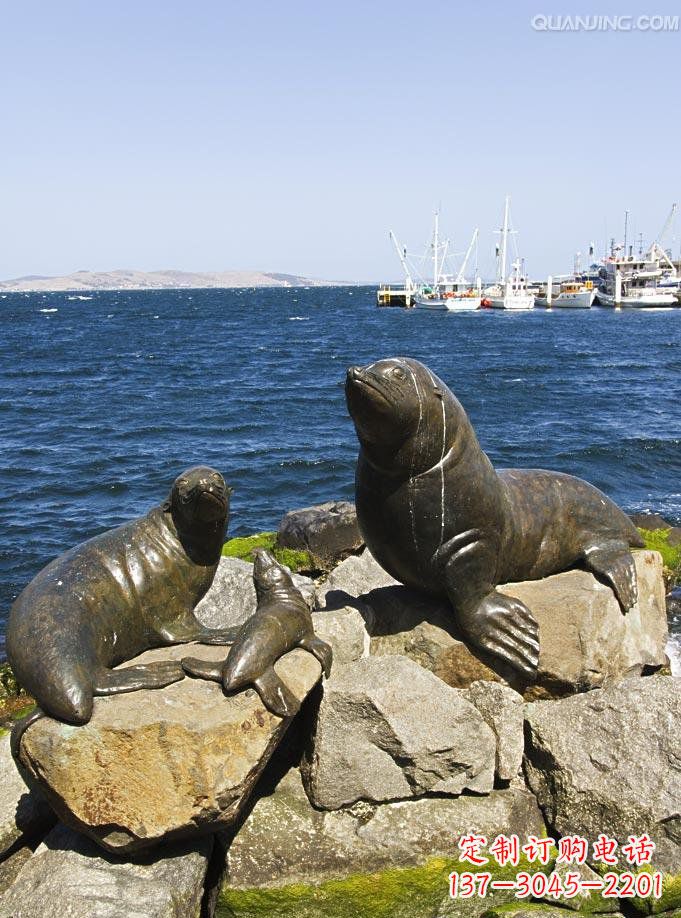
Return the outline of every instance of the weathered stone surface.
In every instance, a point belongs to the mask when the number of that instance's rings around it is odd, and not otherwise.
[[[486,909],[480,913],[479,918],[575,918],[575,911],[566,912],[563,905],[568,906],[568,902],[572,902],[576,900],[567,900],[559,905],[539,904],[532,903],[528,904],[519,904],[513,907],[507,905],[495,906]],[[615,906],[611,912],[612,918],[623,918]],[[578,911],[576,915],[592,915],[592,912]],[[604,911],[611,911],[607,907],[608,900],[602,900],[607,903]]]
[[[658,552],[636,551],[635,555],[639,584],[640,602],[624,616],[612,591],[585,571],[574,570],[540,580],[498,586],[501,592],[517,597],[528,605],[539,623],[540,653],[536,693],[560,696],[597,687],[609,678],[666,665],[667,628],[661,560]],[[505,681],[457,640],[453,616],[447,603],[414,592],[401,586],[376,588],[360,598],[370,636],[372,655],[401,654],[415,660],[453,687],[466,687],[476,680]]]
[[[10,752],[10,736],[6,735],[0,738],[0,857],[22,837],[30,838],[42,831],[46,831],[55,821],[54,814],[41,793],[36,787],[29,788],[19,772]]]
[[[394,585],[398,582],[382,569],[366,548],[360,555],[352,556],[341,562],[317,588],[317,608],[335,609],[349,605],[355,605],[352,601],[376,588]]]
[[[195,614],[201,623],[210,628],[225,628],[242,624],[256,611],[256,598],[253,580],[253,564],[236,558],[222,557],[212,585],[204,597],[196,607]],[[292,574],[294,583],[300,590],[310,608],[314,608],[316,600],[315,584],[311,579],[298,574]]]
[[[647,667],[660,667],[666,664],[665,648],[668,636],[661,557],[656,551],[634,551],[638,581],[639,602],[624,616],[610,587],[600,583],[588,572],[575,570],[536,581],[500,586],[499,591],[520,599],[530,608],[539,625],[540,651],[538,684],[559,692],[583,691],[603,684],[608,678],[630,673],[640,673]]]
[[[545,827],[534,797],[521,782],[483,797],[463,796],[455,798],[431,797],[374,805],[362,801],[349,808],[329,812],[313,808],[306,796],[299,771],[293,768],[285,775],[272,794],[259,799],[228,849],[226,884],[236,889],[286,886],[295,883],[319,883],[325,880],[392,867],[405,867],[423,864],[433,856],[455,857],[457,837],[474,831],[492,838],[501,833],[515,833],[524,838],[529,834],[541,835]]]
[[[335,809],[362,800],[385,801],[433,793],[458,795],[465,789],[487,794],[493,786],[496,741],[492,732],[476,709],[464,696],[412,661],[400,656],[368,657],[336,670],[325,684],[314,736],[306,758],[305,774],[308,793],[314,805],[327,809]]]
[[[496,777],[502,781],[510,781],[518,774],[522,761],[524,745],[524,712],[522,696],[507,686],[495,682],[475,681],[464,694],[480,713],[496,737]]]
[[[154,858],[135,863],[128,863],[104,853],[89,840],[62,825],[57,825],[21,869],[14,882],[0,898],[0,918],[199,918],[204,879],[213,843],[212,837],[188,843],[164,846]]]
[[[370,641],[364,619],[357,609],[348,607],[338,610],[316,612],[312,614],[313,627],[317,636],[331,645],[333,652],[333,666],[336,667],[350,663],[369,655]]]
[[[38,721],[25,732],[21,749],[22,761],[39,782],[53,808],[65,822],[88,835],[112,852],[133,852],[152,846],[165,838],[188,837],[228,826],[236,819],[266,763],[290,723],[269,712],[252,689],[226,697],[217,683],[187,678],[164,689],[95,699],[94,713],[90,723],[77,729],[47,718]],[[300,700],[304,698],[322,675],[320,665],[310,653],[296,648],[276,662],[277,673]],[[125,665],[162,659],[178,659],[189,653],[208,660],[224,659],[226,647],[184,646],[149,651]]]
[[[281,547],[308,551],[321,570],[328,570],[348,556],[360,550],[364,543],[359,527],[354,504],[346,501],[333,501],[310,507],[291,511],[284,516],[280,524],[277,536],[277,545]]]
[[[544,897],[548,903],[581,914],[610,914],[619,912],[619,905],[617,899],[603,897],[600,890],[593,890],[587,889],[570,898],[562,897],[558,899],[548,896]],[[602,881],[601,877],[586,864],[555,864],[551,872],[557,874],[564,883],[568,873],[577,874],[580,882],[595,882]],[[572,918],[562,913],[560,918]]]
[[[477,680],[500,681],[500,677],[475,656],[461,641],[456,639],[452,609],[447,603],[398,585],[376,588],[361,597],[361,606],[371,637],[370,655],[402,655],[408,657],[434,673],[445,682],[455,688],[465,688]]]
[[[594,840],[602,832],[625,843],[630,835],[648,833],[657,846],[654,867],[673,873],[681,873],[681,680],[659,675],[641,679],[630,679],[590,693],[556,701],[534,703],[526,707],[526,749],[524,766],[527,778],[540,803],[550,829],[562,835],[575,834]]]

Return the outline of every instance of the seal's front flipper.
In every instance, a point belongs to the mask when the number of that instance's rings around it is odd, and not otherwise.
[[[633,556],[628,546],[618,545],[595,546],[584,551],[584,560],[588,569],[605,579],[612,588],[625,614],[636,604],[638,598],[637,577]]]
[[[459,614],[457,621],[466,638],[475,646],[492,655],[521,674],[524,679],[533,681],[536,677],[539,658],[539,632],[538,625],[527,606],[518,599],[493,591],[470,613]]]
[[[139,664],[117,670],[101,670],[96,674],[93,694],[97,696],[106,696],[137,691],[144,689],[156,689],[161,688],[183,679],[185,674],[181,664],[176,661],[163,662],[144,664]]]
[[[181,662],[182,667],[185,673],[200,678],[211,681],[222,682],[222,675],[223,663],[203,660],[191,657],[184,657]]]
[[[254,680],[253,684],[267,709],[280,717],[291,717],[296,714],[300,707],[299,701],[286,685],[282,682],[272,666],[264,671],[261,676]]]
[[[331,646],[327,643],[315,636],[305,637],[297,645],[306,650],[316,657],[322,667],[325,677],[329,678],[330,674],[333,654]]]

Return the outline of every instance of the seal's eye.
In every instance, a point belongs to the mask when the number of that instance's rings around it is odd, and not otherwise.
[[[399,380],[405,380],[406,376],[405,372],[399,367],[393,367],[391,371],[391,376]]]

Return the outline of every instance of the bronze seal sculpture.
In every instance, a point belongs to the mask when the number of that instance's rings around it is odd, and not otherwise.
[[[346,399],[361,446],[356,473],[356,501],[359,524],[370,551],[387,572],[409,587],[449,599],[460,634],[468,644],[510,666],[525,680],[534,678],[538,661],[538,626],[525,604],[494,589],[500,583],[541,578],[581,564],[611,585],[625,613],[637,600],[636,574],[630,546],[642,546],[642,540],[630,519],[598,489],[577,478],[551,471],[515,469],[496,472],[481,446],[462,406],[442,381],[420,362],[406,358],[394,358],[347,370]]]
[[[71,549],[48,564],[21,593],[10,610],[7,634],[7,656],[20,684],[35,698],[42,712],[31,716],[30,722],[43,713],[75,725],[85,724],[92,715],[93,697],[162,687],[185,677],[179,662],[138,665],[115,671],[111,668],[153,647],[193,641],[228,643],[234,632],[205,629],[192,612],[210,586],[218,566],[229,512],[229,490],[219,472],[203,466],[185,470],[175,481],[168,499],[140,518],[103,533]]]
[[[333,651],[328,644],[315,636],[310,612],[302,595],[294,584],[290,575],[269,552],[260,549],[255,552],[254,572],[253,576],[257,599],[257,610],[243,626],[223,663],[214,663],[194,658],[183,658],[182,665],[188,674],[222,683],[224,691],[235,691],[251,684],[255,688],[267,709],[281,717],[290,717],[298,711],[299,702],[275,672],[274,664],[282,655],[296,647],[300,647],[310,652],[319,660],[325,675],[329,677]]]

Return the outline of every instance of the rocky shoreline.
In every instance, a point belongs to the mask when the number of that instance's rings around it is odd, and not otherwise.
[[[312,610],[315,633],[334,647],[332,677],[322,681],[318,661],[297,649],[277,663],[277,673],[304,703],[296,717],[282,720],[266,711],[253,691],[225,697],[217,684],[186,679],[165,689],[96,700],[94,717],[84,728],[70,728],[45,718],[28,729],[21,748],[21,777],[10,754],[8,735],[0,740],[0,918],[228,916],[235,918],[346,916],[433,918],[452,915],[474,918],[558,918],[572,914],[681,915],[681,680],[671,677],[665,650],[673,555],[645,549],[635,553],[640,590],[639,603],[625,618],[609,589],[581,570],[500,588],[528,603],[540,624],[541,650],[537,684],[520,685],[474,655],[452,635],[446,607],[409,591],[386,574],[363,547],[351,504],[333,503],[287,515],[270,545],[302,570],[295,579]],[[587,890],[574,898],[516,897],[513,890],[492,888],[485,897],[450,898],[450,873],[490,874],[491,882],[513,882],[519,871],[557,873],[555,846],[544,864],[522,853],[517,864],[461,862],[459,840],[466,835],[527,839],[584,837],[592,848],[601,833],[625,846],[630,836],[648,836],[657,847],[649,869],[662,873],[662,898],[609,897]],[[248,540],[234,540],[225,553],[213,586],[195,612],[205,625],[222,628],[245,621],[255,608]],[[598,882],[604,864],[591,855],[577,868],[587,883]],[[672,527],[654,525],[651,533],[666,532],[665,544],[679,545]],[[217,660],[225,648],[194,647],[193,653]],[[636,871],[621,855],[615,872]],[[145,654],[168,659],[168,648]]]

